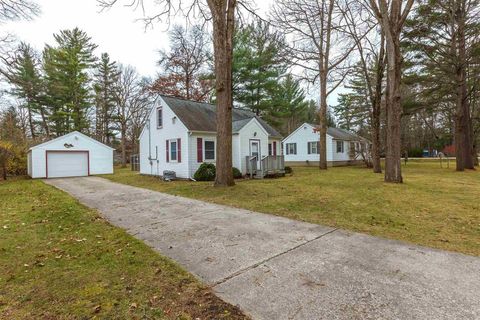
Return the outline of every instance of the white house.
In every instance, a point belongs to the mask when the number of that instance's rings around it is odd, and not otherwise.
[[[197,102],[161,95],[156,100],[140,136],[140,153],[139,158],[141,174],[162,176],[164,171],[174,171],[179,178],[191,178],[203,162],[216,163],[216,109],[215,105]],[[263,120],[251,112],[234,108],[232,118],[232,149],[233,165],[245,175],[250,167],[248,161],[256,161],[256,167],[260,168],[262,164],[269,157],[281,157],[281,135]]]
[[[319,165],[319,130],[317,126],[312,124],[304,123],[283,140],[283,150],[285,158],[285,164],[290,166],[309,165]],[[329,166],[336,166],[352,164],[358,162],[363,161],[362,156],[363,151],[369,150],[370,143],[365,139],[344,129],[328,127],[327,132],[327,162]]]
[[[113,174],[113,153],[114,149],[95,140],[79,132],[75,131],[65,135],[30,148],[28,154],[28,175],[33,178],[51,178],[66,177],[85,176],[101,174]]]

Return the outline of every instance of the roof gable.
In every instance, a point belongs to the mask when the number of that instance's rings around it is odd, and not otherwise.
[[[78,131],[73,131],[69,133],[64,135],[50,140],[32,147],[29,150],[46,147],[47,146],[59,140],[67,138],[73,135],[78,135],[83,138],[90,141],[102,146],[108,148],[112,150],[116,150],[115,149],[96,140]]]
[[[329,127],[327,129],[327,135],[331,137],[336,140],[353,141],[364,141],[368,139],[366,139],[351,132],[347,130],[339,128]],[[284,139],[282,140],[286,140],[296,133],[298,130],[306,126],[310,127],[314,130],[318,130],[318,125],[314,125],[309,123],[304,123],[296,129],[289,135]]]

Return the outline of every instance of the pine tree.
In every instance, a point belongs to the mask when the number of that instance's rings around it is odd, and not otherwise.
[[[112,123],[116,105],[116,93],[119,88],[116,87],[120,73],[116,62],[110,60],[108,53],[103,53],[97,67],[94,75],[95,79],[94,85],[95,97],[95,132],[97,140],[108,144],[113,134]]]
[[[342,94],[339,94],[338,105],[333,107],[335,116],[339,119],[338,125],[342,128],[349,130],[360,131],[370,131],[370,115],[371,105],[368,97],[367,86],[363,72],[359,64],[353,70],[348,82],[345,86],[350,92]]]
[[[234,92],[234,101],[237,106],[249,109],[258,115],[262,115],[268,113],[268,109],[272,106],[272,97],[277,86],[279,79],[285,71],[285,65],[280,53],[283,43],[283,39],[277,32],[272,32],[268,26],[262,22],[258,22],[247,26],[237,31],[234,41],[234,62],[233,66]]]
[[[94,66],[96,59],[93,54],[93,52],[97,46],[91,42],[91,38],[84,32],[77,28],[70,30],[64,30],[54,36],[56,43],[55,47],[47,46],[44,51],[44,68],[46,75],[46,82],[48,100],[52,109],[51,115],[51,119],[54,123],[55,132],[57,136],[67,133],[73,130],[86,131],[89,127],[88,113],[92,103],[91,100],[92,97],[90,85],[91,80],[88,72]]]
[[[288,135],[294,130],[305,120],[308,103],[305,99],[305,95],[304,91],[300,86],[299,81],[294,79],[292,75],[288,74],[276,87],[273,93],[271,106],[267,111],[265,118],[268,122],[279,127],[284,134]]]
[[[39,61],[37,54],[31,46],[25,43],[21,43],[15,53],[13,61],[5,70],[1,70],[13,88],[11,93],[21,101],[28,113],[28,120],[31,138],[35,139],[37,134],[36,123],[36,116],[40,116],[41,125],[48,137],[49,133],[45,110],[42,104],[42,97],[43,85],[39,65]]]
[[[413,66],[409,73],[418,74],[419,83],[421,90],[420,98],[424,106],[435,109],[447,103],[455,115],[455,139],[457,170],[461,171],[465,168],[473,168],[473,140],[472,107],[469,98],[475,95],[478,90],[475,84],[478,75],[474,72],[469,72],[480,54],[478,36],[480,29],[480,0],[454,0],[450,1],[428,0],[420,0],[414,15],[408,22],[406,37],[406,46],[409,51]]]

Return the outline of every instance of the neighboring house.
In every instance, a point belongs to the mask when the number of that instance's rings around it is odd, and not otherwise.
[[[364,156],[369,157],[368,152],[370,149],[370,142],[367,140],[344,129],[328,127],[327,132],[327,162],[329,166],[347,165],[363,161]],[[283,149],[286,165],[319,165],[319,130],[317,126],[308,123],[304,123],[283,140]]]
[[[33,178],[49,178],[70,177],[85,176],[101,174],[113,174],[113,157],[114,149],[91,138],[79,132],[75,131],[65,135],[30,148],[28,154],[28,175]]]
[[[161,95],[156,100],[140,136],[140,174],[163,176],[163,171],[174,171],[179,178],[191,178],[203,162],[216,163],[216,108],[213,104],[202,103]],[[281,142],[282,136],[263,120],[251,112],[234,108],[232,113],[232,154],[233,166],[237,168],[244,174],[250,173],[248,169],[255,162],[254,167],[259,168],[268,160],[282,159]]]

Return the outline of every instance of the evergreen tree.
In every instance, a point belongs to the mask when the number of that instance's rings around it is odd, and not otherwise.
[[[300,86],[299,81],[294,79],[292,75],[288,74],[279,84],[277,84],[273,92],[271,106],[267,111],[265,118],[268,122],[278,127],[284,134],[288,135],[300,125],[305,119],[308,106],[308,102],[305,101],[305,95],[304,91]]]
[[[35,139],[37,134],[36,125],[36,115],[40,116],[42,127],[47,135],[49,134],[45,110],[42,104],[42,93],[43,87],[41,75],[39,67],[39,60],[35,51],[29,44],[21,43],[16,51],[12,62],[5,70],[1,70],[13,88],[11,93],[22,102],[28,113],[28,120],[31,138]]]
[[[70,30],[64,30],[54,36],[56,43],[55,47],[47,46],[44,51],[44,68],[46,76],[47,98],[51,109],[51,119],[54,123],[55,132],[57,136],[67,133],[73,130],[84,131],[89,128],[89,124],[88,113],[92,103],[91,98],[90,79],[88,71],[94,66],[96,59],[93,54],[93,52],[97,46],[91,42],[91,38],[84,32],[77,28]]]
[[[368,97],[367,86],[363,72],[359,64],[353,70],[351,77],[345,87],[347,89],[351,91],[344,94],[339,94],[338,105],[333,107],[335,116],[339,119],[338,125],[342,128],[349,130],[360,131],[369,131],[370,123],[370,113],[371,105]]]
[[[283,44],[283,38],[277,33],[271,31],[267,24],[262,22],[258,22],[238,30],[234,39],[233,74],[234,84],[234,101],[236,105],[250,110],[258,115],[262,115],[268,113],[268,109],[272,106],[272,97],[278,85],[279,78],[285,71],[285,64],[280,54]]]
[[[116,105],[116,92],[118,91],[117,84],[120,73],[116,62],[110,60],[108,53],[103,53],[95,71],[95,81],[94,85],[95,97],[95,133],[97,140],[108,144],[113,136],[113,130],[112,126],[113,116]]]
[[[478,35],[480,31],[480,0],[454,0],[450,1],[428,0],[420,0],[414,14],[408,22],[406,36],[406,47],[410,54],[411,65],[410,74],[417,82],[420,93],[418,98],[422,103],[423,107],[436,110],[448,104],[455,115],[455,139],[457,170],[462,170],[466,168],[473,168],[474,163],[472,155],[474,146],[473,140],[474,126],[471,116],[472,112],[471,98],[479,90],[475,84],[479,74],[471,71],[480,54],[480,45],[478,39]]]

